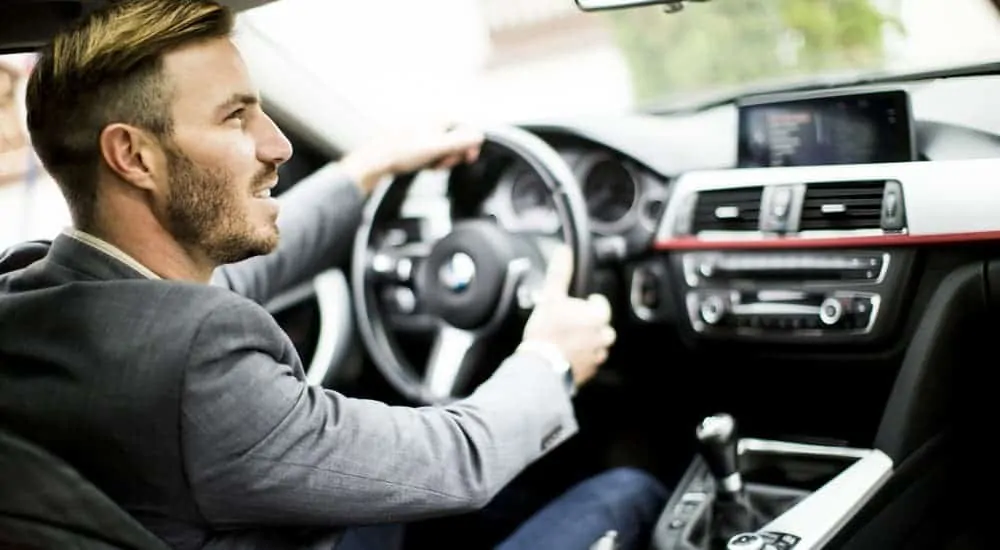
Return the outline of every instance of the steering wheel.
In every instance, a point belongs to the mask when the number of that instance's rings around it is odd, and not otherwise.
[[[449,210],[450,232],[439,238],[417,237],[416,242],[386,236],[386,227],[401,219],[400,209],[417,174],[399,176],[378,188],[366,204],[354,243],[352,269],[352,291],[359,331],[374,363],[397,392],[421,404],[444,403],[455,399],[483,365],[478,357],[487,347],[490,354],[510,355],[514,349],[498,349],[492,338],[517,312],[526,313],[534,307],[535,294],[540,290],[548,262],[546,252],[538,240],[505,229],[493,219],[456,216],[453,196]],[[581,296],[586,291],[591,267],[591,247],[587,208],[576,177],[561,156],[543,140],[524,130],[506,126],[487,130],[478,165],[498,159],[522,163],[534,171],[544,184],[559,220],[559,238],[573,250],[575,266],[570,295]],[[403,354],[392,329],[402,320],[429,327],[434,333],[426,369],[415,369]],[[404,291],[406,307],[395,307],[390,313],[380,291]],[[482,204],[483,189],[475,189],[477,203]],[[463,188],[489,182],[462,182]]]

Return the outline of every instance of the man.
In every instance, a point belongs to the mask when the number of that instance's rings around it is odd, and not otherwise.
[[[302,365],[287,337],[259,304],[317,273],[348,242],[365,195],[384,175],[475,159],[482,136],[457,130],[358,151],[295,186],[280,203],[270,197],[278,167],[292,155],[289,143],[263,111],[239,53],[231,42],[232,14],[212,1],[128,0],[94,12],[59,36],[42,53],[27,87],[28,126],[38,154],[65,193],[75,227],[56,239],[44,260],[0,277],[0,426],[37,442],[70,463],[145,526],[175,548],[360,548],[372,530],[349,527],[404,522],[474,510],[484,505],[521,470],[577,430],[568,393],[560,373],[566,363],[577,386],[593,376],[615,338],[607,302],[597,296],[584,301],[566,296],[573,263],[565,251],[553,258],[542,300],[524,330],[525,343],[471,397],[444,408],[405,408],[349,398],[305,384]],[[548,507],[505,542],[506,547],[582,547],[609,527],[619,530],[626,544],[635,544],[664,501],[661,487],[641,474],[620,471],[585,483]]]

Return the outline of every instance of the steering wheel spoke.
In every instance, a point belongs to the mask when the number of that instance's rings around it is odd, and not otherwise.
[[[457,328],[442,321],[435,335],[423,381],[425,390],[432,401],[440,401],[454,395],[457,389],[466,382],[469,374],[469,356],[472,349],[480,339],[480,334],[474,331]]]

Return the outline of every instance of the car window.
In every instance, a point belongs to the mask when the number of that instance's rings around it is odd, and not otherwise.
[[[48,175],[31,147],[26,125],[24,99],[26,79],[35,61],[34,54],[0,54],[0,252],[19,242],[40,239],[50,240],[72,223],[68,208],[56,182]],[[283,129],[293,145],[295,153],[292,159],[279,170],[280,179],[276,194],[282,193],[304,177],[320,168],[332,159],[304,140]]]
[[[1000,21],[990,0],[720,0],[691,3],[679,13],[667,16],[661,6],[582,14],[572,0],[371,0],[360,2],[321,0],[281,0],[246,11],[241,19],[358,108],[385,123],[442,118],[501,121],[608,114],[667,105],[675,100],[684,103],[726,92],[783,82],[809,83],[837,77],[941,68],[1000,59]]]
[[[20,242],[37,239],[52,239],[64,228],[71,224],[68,208],[55,182],[45,171],[30,145],[25,122],[24,98],[25,82],[35,59],[34,54],[0,54],[0,251]]]

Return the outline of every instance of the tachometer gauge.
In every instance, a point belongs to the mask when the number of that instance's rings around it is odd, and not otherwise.
[[[507,223],[508,229],[515,231],[525,231],[535,233],[550,234],[558,231],[560,227],[559,217],[550,191],[539,175],[530,170],[522,170],[511,177],[509,188],[510,210],[513,218]]]
[[[538,210],[549,211],[554,210],[554,204],[548,188],[538,175],[528,170],[516,176],[511,186],[511,201],[515,215],[523,217],[529,215]]]

